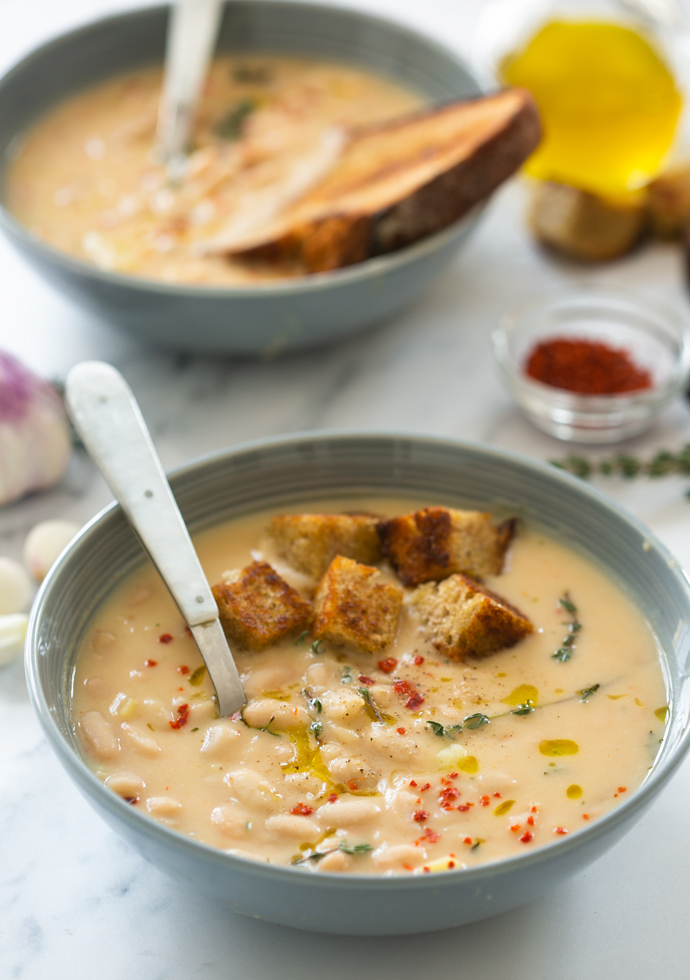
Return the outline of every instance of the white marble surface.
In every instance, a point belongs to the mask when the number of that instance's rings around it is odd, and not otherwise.
[[[690,845],[690,759],[652,810],[625,840],[600,861],[553,894],[518,911],[470,927],[414,938],[357,940],[304,934],[234,916],[192,891],[181,891],[110,832],[73,788],[50,750],[29,705],[20,663],[0,672],[0,978],[132,980],[314,978],[344,979],[359,971],[378,978],[484,977],[488,980],[566,980],[664,977],[675,980],[690,976]],[[548,285],[583,278],[583,271],[539,254],[523,231],[523,188],[513,184],[496,198],[470,247],[418,304],[384,327],[338,347],[267,363],[197,358],[148,347],[84,316],[50,291],[0,241],[0,344],[47,376],[62,377],[73,363],[84,358],[108,359],[122,370],[139,398],[165,466],[172,467],[202,453],[254,437],[310,428],[404,429],[481,440],[546,458],[562,454],[563,446],[533,430],[516,411],[494,377],[487,337],[500,312]],[[83,523],[110,499],[108,491],[84,458],[77,456],[62,487],[0,511],[0,553],[19,555],[24,534],[35,521],[51,516],[66,516]],[[1,0],[0,69],[53,32],[126,3],[91,0]],[[690,509],[681,480],[652,483],[607,483],[605,489],[648,523],[686,566],[690,566]],[[682,281],[680,256],[670,247],[649,247],[621,263],[586,274],[598,281],[633,285],[690,309]],[[367,6],[397,16],[464,50],[479,5],[469,0],[368,0]],[[678,446],[690,438],[689,406],[678,402],[653,431],[631,444],[635,452]]]

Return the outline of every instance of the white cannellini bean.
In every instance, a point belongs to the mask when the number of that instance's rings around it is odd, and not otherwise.
[[[289,702],[282,702],[272,698],[256,698],[246,704],[243,710],[243,717],[247,725],[256,729],[264,728],[270,724],[274,730],[290,730],[299,728],[309,724],[310,718],[304,707],[293,705]]]
[[[162,751],[160,746],[156,740],[140,731],[133,726],[126,723],[121,723],[121,728],[139,753],[146,756],[153,757]]]
[[[169,820],[177,817],[182,809],[182,804],[173,798],[165,796],[151,797],[146,800],[146,809],[152,816]]]
[[[29,603],[32,592],[32,584],[26,569],[18,562],[8,557],[0,557],[0,615],[9,615],[23,612]]]
[[[329,772],[335,782],[346,784],[350,789],[365,790],[375,789],[378,779],[377,773],[361,758],[357,757],[347,758],[338,757],[328,763]],[[357,784],[354,786],[348,786],[353,780]]]
[[[25,614],[17,613],[18,614],[0,616],[0,668],[7,665],[23,654],[28,618]]]
[[[377,867],[383,870],[407,869],[416,867],[424,861],[424,854],[420,852],[420,848],[412,845],[402,844],[389,846],[384,845],[376,849],[372,855],[373,860]]]
[[[328,720],[350,724],[364,715],[365,702],[361,696],[354,692],[347,689],[340,691],[334,691],[327,693],[321,698],[323,716]]]
[[[247,824],[248,820],[248,815],[243,809],[234,805],[224,805],[214,808],[211,814],[211,821],[223,835],[233,839],[238,839],[245,838],[248,832]]]
[[[48,520],[34,526],[27,536],[24,545],[23,554],[24,562],[32,576],[39,582],[43,580],[59,555],[80,529],[79,525],[71,521],[61,520]]]
[[[114,772],[105,781],[105,785],[119,795],[125,798],[136,798],[142,793],[145,787],[145,782],[136,774],[130,771],[123,771]]]
[[[265,829],[270,833],[280,837],[288,837],[303,842],[311,843],[317,840],[321,834],[321,830],[318,824],[307,816],[300,816],[289,814],[278,814],[267,819],[265,823]]]
[[[98,710],[93,710],[85,713],[80,721],[80,726],[87,749],[100,760],[105,761],[116,757],[119,751],[119,744],[111,725]]]
[[[256,771],[249,769],[239,769],[228,772],[223,779],[235,799],[251,808],[258,809],[264,811],[273,809],[277,803],[277,799],[268,782],[262,778]]]
[[[234,724],[226,720],[219,720],[207,729],[201,749],[209,758],[230,760],[239,751],[243,741],[241,733]]]
[[[273,692],[280,691],[287,684],[296,679],[291,668],[283,663],[269,667],[261,667],[251,671],[243,680],[244,689],[248,698],[255,698],[267,692]]]
[[[317,810],[317,816],[324,826],[331,826],[347,828],[364,822],[375,817],[381,812],[381,808],[372,798],[348,798],[344,796],[334,802],[325,804]]]
[[[345,853],[339,850],[335,850],[327,854],[318,863],[317,870],[327,872],[344,872],[350,869],[353,863],[352,858]]]

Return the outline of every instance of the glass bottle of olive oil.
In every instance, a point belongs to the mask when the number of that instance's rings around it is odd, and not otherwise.
[[[527,172],[536,177],[560,181],[608,195],[620,195],[641,186],[656,174],[672,142],[683,101],[672,72],[655,39],[642,26],[632,22],[558,16],[558,4],[554,4],[551,15],[526,40],[501,59],[497,75],[504,84],[524,86],[533,93],[541,111],[544,130],[543,143],[527,163]]]

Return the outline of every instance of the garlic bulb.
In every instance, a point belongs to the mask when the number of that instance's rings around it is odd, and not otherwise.
[[[9,354],[0,351],[0,505],[19,498],[32,491],[46,488],[57,482],[65,472],[71,453],[71,443],[69,429],[60,397],[52,386],[29,371]]]
[[[26,569],[13,559],[6,557],[0,557],[0,615],[14,614],[23,612],[28,605],[32,595],[32,584]]]
[[[33,527],[25,540],[23,551],[23,558],[26,566],[35,580],[41,583],[60,554],[80,529],[79,525],[71,521],[55,519],[41,522]]]

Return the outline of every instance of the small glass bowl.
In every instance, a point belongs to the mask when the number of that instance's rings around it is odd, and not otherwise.
[[[658,412],[685,389],[690,375],[690,330],[686,318],[678,311],[634,290],[586,285],[554,289],[505,315],[492,335],[493,351],[505,384],[527,416],[539,429],[562,440],[589,444],[620,441],[638,434],[649,427]],[[524,367],[529,354],[536,344],[555,337],[595,340],[626,350],[637,365],[651,372],[652,387],[635,392],[607,395],[585,395],[546,385],[527,376]]]

